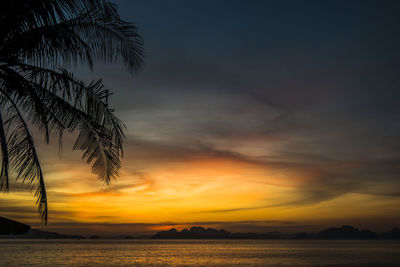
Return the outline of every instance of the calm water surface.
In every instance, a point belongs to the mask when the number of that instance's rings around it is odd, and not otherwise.
[[[392,241],[324,241],[284,240],[0,240],[0,266],[7,266],[194,266],[333,266],[400,266],[400,242]]]

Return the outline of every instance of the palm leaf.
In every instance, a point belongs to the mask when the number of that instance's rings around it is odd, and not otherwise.
[[[0,109],[0,140],[2,155],[2,162],[0,174],[0,190],[7,192],[8,192],[9,188],[9,159],[8,146],[7,142],[6,137],[2,115],[1,108]],[[2,105],[3,105],[3,101],[0,101]]]
[[[10,164],[13,171],[17,173],[17,180],[21,178],[23,183],[27,183],[35,187],[36,187],[35,195],[37,198],[37,204],[39,213],[43,222],[47,224],[47,218],[48,214],[47,207],[47,198],[43,174],[32,136],[26,123],[16,104],[11,97],[8,96],[4,91],[0,91],[6,97],[6,101],[2,102],[4,106],[8,106],[7,110],[7,119],[4,123],[7,130]]]
[[[19,32],[11,38],[6,39],[3,45],[3,50],[10,54],[20,54],[24,60],[32,64],[42,66],[57,66],[60,60],[71,65],[75,65],[79,63],[88,63],[92,68],[93,58],[109,63],[121,58],[129,69],[137,71],[142,67],[144,54],[142,37],[138,34],[136,26],[120,19],[115,6],[107,1],[75,1],[82,3],[75,6],[67,18],[62,9],[69,10],[70,6],[65,7],[58,5],[52,9],[60,10],[50,16],[46,16],[45,11],[39,8],[35,11],[39,16],[25,16],[24,23],[9,30]]]

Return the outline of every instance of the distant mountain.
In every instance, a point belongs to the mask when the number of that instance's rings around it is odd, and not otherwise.
[[[274,232],[262,234],[256,233],[231,233],[227,231],[223,230],[219,230],[211,228],[193,227],[189,229],[185,229],[180,232],[173,228],[167,231],[162,231],[151,237],[151,238],[156,239],[273,239],[281,237],[283,235],[279,232]]]
[[[175,229],[174,228],[167,231],[162,231],[157,233],[157,234],[151,237],[154,239],[212,239],[216,238],[221,239],[228,238],[230,234],[229,232],[222,230],[218,230],[210,228],[206,229],[202,227],[193,227],[189,230],[185,229],[180,232],[179,232]]]
[[[197,227],[193,227],[189,229],[185,229],[179,232],[175,229],[171,229],[167,231],[162,231],[150,237],[154,239],[378,239],[376,238],[385,239],[400,239],[400,228],[395,228],[388,232],[379,235],[369,230],[360,230],[352,226],[345,225],[339,228],[333,227],[322,231],[318,233],[308,233],[304,232],[293,234],[284,234],[276,231],[267,233],[231,233],[227,231],[210,228]]]
[[[0,217],[0,235],[19,235],[27,233],[30,229],[31,227],[28,225],[9,219],[2,217]]]
[[[351,226],[346,225],[339,228],[335,228],[335,227],[324,230],[318,233],[318,238],[323,239],[375,239],[378,237],[377,234],[369,230],[360,230]]]

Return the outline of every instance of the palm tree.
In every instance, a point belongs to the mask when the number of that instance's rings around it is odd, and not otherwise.
[[[62,66],[75,66],[79,64],[87,64],[92,70],[95,59],[108,63],[122,61],[131,72],[139,70],[143,64],[143,42],[135,26],[122,20],[119,16],[115,5],[105,0],[14,0],[0,2],[0,137],[1,154],[0,189],[7,193],[9,189],[9,179],[13,175],[23,183],[29,183],[36,192],[38,210],[43,223],[47,223],[48,216],[46,191],[43,174],[32,134],[32,127],[40,129],[47,144],[51,138],[58,138],[61,149],[63,133],[77,132],[77,137],[73,149],[83,151],[82,159],[91,165],[92,171],[107,185],[119,174],[120,160],[123,155],[124,125],[113,113],[113,109],[108,105],[108,99],[111,93],[103,87],[101,80],[88,83],[83,82]]]

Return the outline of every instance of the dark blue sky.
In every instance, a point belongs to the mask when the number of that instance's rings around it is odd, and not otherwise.
[[[159,108],[163,110],[175,110],[175,115],[186,117],[185,110],[204,114],[213,110],[236,129],[224,129],[233,135],[238,128],[249,128],[239,120],[243,110],[253,110],[254,119],[261,120],[266,116],[264,112],[276,112],[280,117],[280,126],[297,132],[308,125],[311,136],[323,130],[328,135],[334,130],[347,137],[344,141],[358,145],[350,151],[364,151],[371,147],[379,147],[384,150],[398,150],[399,122],[399,96],[400,22],[398,1],[116,1],[121,14],[125,19],[136,22],[145,40],[147,57],[145,70],[136,77],[129,91],[126,87],[117,93],[117,102],[121,109]],[[117,68],[113,77],[109,66],[106,79],[126,84],[128,78]],[[267,122],[256,131],[268,132],[272,126]],[[216,122],[211,128],[221,128]]]
[[[400,5],[394,1],[115,1],[120,7],[121,15],[128,20],[136,21],[145,39],[147,54],[147,67],[145,72],[138,77],[139,81],[146,80],[146,87],[149,82],[188,91],[211,89],[252,96],[274,106],[292,109],[318,102],[336,99],[338,107],[350,103],[353,109],[362,108],[374,112],[386,110],[392,112],[388,106],[398,95],[396,88],[399,83],[398,74],[400,20],[398,16]],[[170,91],[159,88],[164,94]]]

